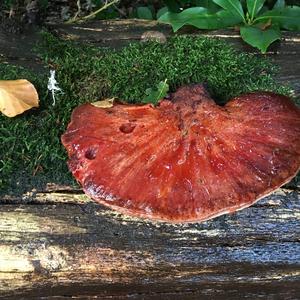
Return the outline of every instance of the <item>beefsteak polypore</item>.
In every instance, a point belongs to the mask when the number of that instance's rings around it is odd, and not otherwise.
[[[155,108],[152,104],[142,105],[131,105],[117,104],[109,108],[101,108],[88,104],[81,105],[73,111],[71,122],[62,137],[62,141],[67,150],[69,157],[68,166],[75,177],[81,184],[86,194],[98,202],[129,215],[173,222],[185,222],[202,221],[247,207],[289,181],[299,171],[300,161],[300,110],[288,97],[268,92],[258,92],[246,94],[235,98],[222,107],[216,104],[201,85],[180,87],[169,99],[163,99]]]

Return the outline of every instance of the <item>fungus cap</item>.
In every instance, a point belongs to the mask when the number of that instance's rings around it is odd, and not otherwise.
[[[99,108],[87,103],[74,109],[70,123],[62,138],[62,142],[66,148],[69,156],[68,166],[75,177],[81,184],[86,194],[98,202],[124,213],[135,216],[172,222],[189,222],[202,221],[247,207],[275,190],[295,176],[300,166],[300,110],[288,97],[268,92],[258,92],[242,95],[231,100],[223,107],[216,104],[201,85],[192,85],[179,88],[169,99],[164,99],[155,107],[151,105],[131,105],[117,104],[109,108]]]

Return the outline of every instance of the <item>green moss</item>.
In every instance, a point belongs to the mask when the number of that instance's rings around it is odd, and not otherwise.
[[[141,102],[145,95],[146,89],[155,86],[161,81],[167,79],[171,91],[175,91],[178,86],[189,83],[206,82],[209,90],[220,103],[224,103],[231,97],[247,91],[260,90],[269,90],[290,95],[291,89],[280,85],[273,79],[277,69],[268,60],[249,54],[239,53],[226,43],[214,39],[189,37],[174,37],[164,44],[153,42],[133,44],[119,51],[95,48],[85,45],[74,45],[73,43],[61,41],[48,34],[44,34],[44,41],[37,50],[45,61],[55,68],[59,85],[64,93],[57,95],[56,105],[52,107],[52,100],[47,91],[47,76],[38,76],[23,69],[0,63],[0,79],[27,78],[38,87],[41,103],[40,109],[30,111],[13,119],[0,116],[0,142],[1,146],[0,159],[0,166],[2,191],[17,188],[17,182],[27,183],[35,186],[39,183],[55,181],[62,183],[68,183],[73,182],[66,166],[66,154],[60,142],[60,137],[69,122],[71,113],[74,107],[85,102],[92,102],[104,97],[116,97],[131,102]]]
[[[256,90],[269,90],[287,94],[291,91],[287,88],[279,85],[273,78],[278,69],[266,59],[249,54],[239,53],[229,45],[219,40],[199,37],[174,37],[164,44],[153,42],[132,44],[120,51],[111,51],[89,47],[81,48],[65,42],[59,42],[46,33],[46,42],[41,50],[45,53],[43,58],[50,58],[58,67],[59,74],[67,80],[75,80],[76,84],[74,92],[79,94],[85,101],[90,101],[98,97],[115,96],[130,102],[140,102],[145,95],[146,89],[155,86],[161,81],[167,79],[172,92],[180,85],[191,83],[206,82],[210,91],[220,102],[224,102],[234,96],[244,92]]]

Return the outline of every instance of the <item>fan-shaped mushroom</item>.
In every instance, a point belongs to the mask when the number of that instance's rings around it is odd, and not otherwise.
[[[162,100],[157,107],[150,105],[129,105],[117,104],[110,108],[99,108],[87,103],[74,109],[71,122],[61,139],[69,154],[69,167],[76,179],[81,183],[86,194],[95,200],[117,210],[131,215],[174,222],[202,221],[247,207],[289,181],[298,172],[300,165],[300,109],[287,97],[267,92],[250,93],[234,98],[223,107],[216,104],[209,96],[202,85],[183,86],[167,100]]]

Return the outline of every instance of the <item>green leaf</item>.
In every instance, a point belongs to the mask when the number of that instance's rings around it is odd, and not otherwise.
[[[168,12],[168,7],[164,7],[160,8],[157,12],[156,17],[158,19],[164,14],[167,12]]]
[[[285,0],[277,0],[273,7],[273,9],[277,8],[281,8],[285,7]]]
[[[161,16],[158,20],[165,23],[171,24],[174,32],[178,30],[183,26],[187,24],[194,25],[190,23],[192,23],[198,19],[199,19],[200,15],[204,13],[207,13],[207,9],[202,7],[195,7],[184,10],[180,13],[176,13],[168,12]]]
[[[240,21],[244,21],[245,23],[245,17],[243,9],[240,1],[236,0],[213,0],[213,2],[214,2],[226,10],[230,11],[232,14],[238,16],[240,19]]]
[[[147,7],[138,7],[137,10],[137,17],[140,19],[147,19],[152,20],[153,18],[153,16],[151,10]]]
[[[243,40],[247,43],[254,47],[259,49],[262,53],[266,53],[267,49],[268,48],[270,44],[279,39],[281,35],[279,30],[275,28],[271,28],[266,30],[263,30],[259,28],[251,26],[244,26],[240,28],[240,33]]]
[[[250,15],[250,19],[253,20],[254,18],[261,9],[262,8],[265,1],[266,0],[247,0],[247,8]]]
[[[206,8],[211,12],[216,12],[220,10],[220,6],[219,6],[212,1],[210,0],[197,0],[199,1],[195,1],[195,6],[198,6]]]
[[[215,29],[221,28],[224,28],[236,25],[240,23],[241,21],[240,16],[232,14],[230,11],[222,10],[216,13],[218,24],[218,28]]]
[[[163,99],[167,94],[169,90],[169,86],[167,83],[167,79],[164,80],[166,81],[162,81],[157,84],[157,88],[148,88],[146,91],[146,95],[143,99],[142,102],[145,103],[151,103],[155,105],[157,104],[159,100]]]
[[[256,21],[266,21],[270,19],[271,19],[272,23],[273,24],[277,24],[282,28],[289,30],[300,30],[300,7],[298,6],[291,6],[293,7],[288,7],[278,8],[268,11],[256,18]]]
[[[209,12],[207,9],[200,7],[194,7],[185,10],[179,14],[173,13],[168,12],[160,17],[159,21],[171,24],[173,29],[175,32],[183,26],[186,25],[191,25],[196,27],[200,29],[215,29],[224,28],[235,25],[240,23],[240,17],[232,14],[231,11],[221,10],[216,13]]]

